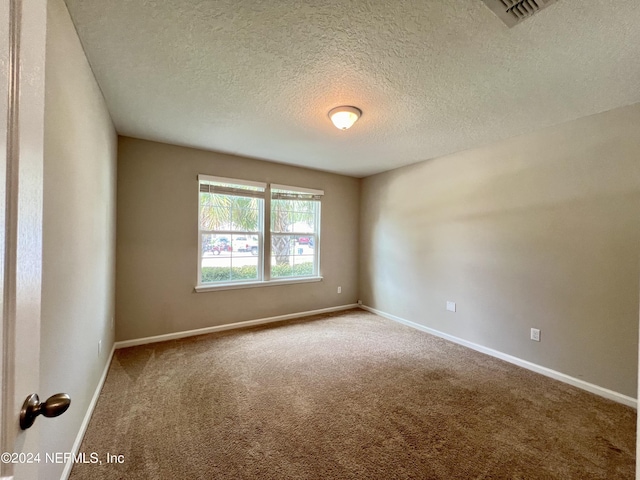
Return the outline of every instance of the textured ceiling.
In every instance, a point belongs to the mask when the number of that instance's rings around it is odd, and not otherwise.
[[[225,152],[357,176],[363,176],[488,143],[580,117],[640,101],[640,11],[637,0],[561,0],[510,30],[479,0],[316,1],[284,0],[66,0],[71,14],[119,134]],[[326,116],[331,107],[355,104],[364,114],[349,131],[338,131]]]

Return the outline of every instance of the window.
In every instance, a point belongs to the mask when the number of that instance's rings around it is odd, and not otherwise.
[[[262,233],[264,221],[264,198],[266,185],[254,182],[244,182],[222,178],[201,176],[199,182],[199,240],[200,244],[199,283],[226,283],[238,281],[256,281],[262,279]]]
[[[277,185],[271,185],[271,268],[270,272],[271,278],[279,278],[313,276],[318,276],[318,260],[319,244],[318,240],[321,194],[317,191]]]
[[[199,180],[199,227],[198,288],[264,284],[285,281],[309,281],[320,278],[319,251],[320,201],[324,192],[319,190],[200,175]]]

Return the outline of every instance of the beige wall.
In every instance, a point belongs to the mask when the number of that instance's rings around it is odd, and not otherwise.
[[[116,310],[117,340],[125,340],[355,303],[357,292],[359,179],[295,167],[124,137],[120,137],[118,161],[117,266]],[[194,293],[197,274],[198,173],[321,189],[325,191],[322,206],[321,272],[324,278],[323,282]],[[336,294],[338,285],[342,287],[342,294]]]
[[[41,452],[70,452],[75,439],[112,347],[114,334],[110,324],[114,312],[115,196],[117,137],[101,94],[85,56],[63,0],[49,0],[46,60],[43,244],[42,314],[41,333],[41,384],[39,394],[42,399],[58,392],[68,392],[72,399],[71,407],[62,417],[40,420]],[[59,478],[64,465],[42,462],[40,478]],[[102,353],[98,356],[98,340],[102,340]]]
[[[638,311],[640,231],[640,105],[636,104],[490,145],[366,178],[362,184],[360,295],[365,305],[634,397],[637,391]],[[531,326],[542,329],[542,342],[528,340]],[[446,300],[457,301],[458,312],[452,314],[444,309]]]

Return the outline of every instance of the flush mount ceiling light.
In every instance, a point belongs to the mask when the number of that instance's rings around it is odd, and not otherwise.
[[[351,106],[340,106],[336,107],[329,111],[329,117],[333,123],[337,128],[341,130],[345,130],[349,128],[358,120],[362,113],[361,109]]]

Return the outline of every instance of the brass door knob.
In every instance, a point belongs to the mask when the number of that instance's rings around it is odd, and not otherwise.
[[[34,393],[28,396],[23,405],[20,414],[20,426],[22,430],[26,430],[32,426],[37,416],[41,414],[46,417],[55,417],[61,415],[69,408],[71,400],[69,395],[65,393],[59,393],[51,396],[44,402],[40,402],[38,395]]]

